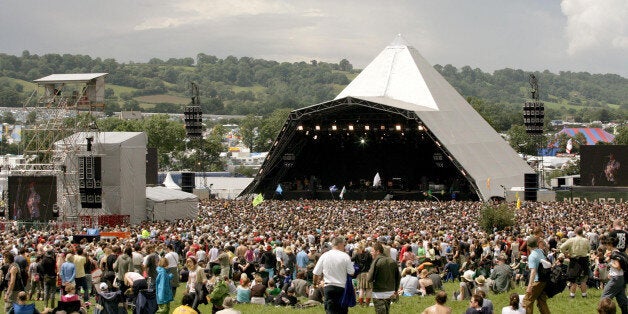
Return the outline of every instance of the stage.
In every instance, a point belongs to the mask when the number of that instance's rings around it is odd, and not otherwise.
[[[411,200],[422,201],[426,200],[439,201],[448,201],[452,200],[452,194],[446,192],[441,194],[440,191],[429,195],[426,192],[418,190],[393,190],[371,189],[364,189],[362,190],[347,190],[343,196],[343,200]],[[340,191],[332,192],[327,189],[319,189],[317,190],[293,190],[283,191],[281,195],[276,193],[273,197],[267,197],[267,199],[286,200],[311,199],[325,200],[340,199]],[[469,195],[465,196],[458,193],[454,198],[458,200],[468,199]]]

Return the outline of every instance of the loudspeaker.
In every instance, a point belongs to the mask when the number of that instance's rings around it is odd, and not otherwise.
[[[200,106],[186,106],[184,110],[184,122],[186,130],[186,133],[189,138],[202,138],[202,110]]]
[[[52,210],[53,218],[58,218],[59,216],[59,208],[57,204],[56,203],[52,205]]]
[[[531,134],[543,134],[544,116],[544,104],[539,101],[533,101],[531,102],[525,102],[523,109],[524,124],[526,128],[526,133]]]
[[[529,201],[537,201],[538,181],[538,174],[536,173],[528,173],[524,174],[524,200]]]
[[[157,148],[147,148],[146,161],[146,185],[158,185],[158,163]]]
[[[78,156],[78,163],[79,189],[81,204],[82,208],[102,208],[102,157],[98,156]],[[53,209],[53,217],[54,215],[54,207]]]
[[[195,173],[191,172],[185,172],[181,173],[181,190],[185,192],[192,193],[193,193],[193,189],[195,188]]]

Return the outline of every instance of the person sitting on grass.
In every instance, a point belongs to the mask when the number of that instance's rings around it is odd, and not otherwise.
[[[172,314],[197,314],[198,312],[191,307],[194,302],[195,297],[196,297],[194,293],[188,293],[184,294],[181,301],[181,305],[179,307],[175,308]]]
[[[445,305],[445,304],[447,300],[447,294],[445,291],[441,290],[437,292],[435,296],[435,302],[437,303],[425,309],[422,313],[423,314],[451,314],[453,310],[449,307]]]
[[[26,304],[28,297],[26,292],[20,291],[17,296],[17,303],[13,303],[13,307],[9,310],[8,314],[44,314],[51,313],[53,309],[47,308],[41,312],[37,310],[34,303]]]

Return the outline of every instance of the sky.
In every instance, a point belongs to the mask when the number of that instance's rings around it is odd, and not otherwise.
[[[202,53],[224,58],[230,55],[291,62],[316,60],[336,63],[343,59],[349,60],[355,68],[363,68],[400,34],[432,64],[468,66],[491,73],[498,69],[509,68],[530,71],[565,71],[618,74],[628,78],[628,0],[346,0],[227,0],[111,0],[101,1],[79,0],[48,1],[44,0],[0,0],[0,53],[20,56],[25,49],[32,54],[65,53],[115,59],[119,62],[145,62],[152,58],[162,59],[192,57]]]

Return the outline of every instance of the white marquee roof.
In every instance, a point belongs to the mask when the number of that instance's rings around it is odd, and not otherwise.
[[[415,111],[420,119],[436,138],[443,145],[468,173],[475,182],[485,200],[493,196],[504,196],[503,187],[524,186],[523,174],[535,172],[467,102],[419,53],[414,47],[408,46],[400,35],[385,49],[335,98],[352,97],[392,107]]]

